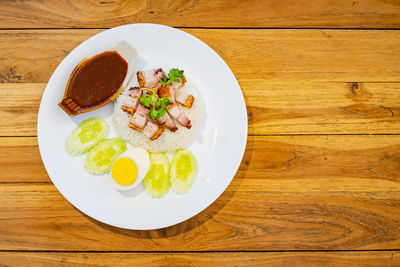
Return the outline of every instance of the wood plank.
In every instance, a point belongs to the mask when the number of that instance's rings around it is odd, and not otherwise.
[[[278,250],[395,249],[400,247],[400,178],[399,174],[400,136],[271,136],[267,137],[255,136],[250,137],[244,159],[232,183],[219,199],[203,212],[191,219],[176,226],[156,231],[132,231],[119,229],[97,222],[76,210],[63,198],[52,184],[12,183],[0,183],[0,250],[147,251],[207,251]],[[0,176],[9,181],[49,181],[43,170],[36,166],[38,159],[31,163],[27,160],[28,169],[24,171],[23,164],[16,160],[14,167],[5,167]],[[9,151],[19,151],[18,143],[32,144],[35,140],[23,138],[16,139],[2,138],[2,147],[9,142],[16,147],[0,151],[11,158],[18,155]],[[3,156],[0,160],[2,166],[12,165],[13,161]],[[20,155],[27,157],[30,147]]]
[[[227,190],[212,205],[195,217],[177,225],[162,230],[142,231],[135,231],[120,229],[100,223],[79,212],[66,201],[51,184],[1,184],[0,189],[0,250],[125,251],[226,251],[305,250],[353,250],[362,249],[377,250],[398,248],[400,244],[400,183],[386,180],[350,179],[343,177],[334,179],[319,179],[309,180],[295,179],[287,180],[235,178]]]
[[[313,28],[400,28],[400,7],[397,1],[393,0],[389,1],[367,0],[349,1],[342,0],[336,1],[321,0],[313,1],[302,0],[293,2],[288,0],[276,1],[267,0],[261,1],[256,0],[244,1],[211,0],[185,1],[178,0],[170,1],[150,1],[140,0],[128,2],[122,1],[84,1],[74,0],[66,2],[36,0],[32,1],[15,1],[9,0],[0,2],[0,25],[4,28],[68,28],[72,27],[97,28],[112,27],[124,24],[143,22],[147,22],[163,24],[180,27],[277,27],[294,28],[298,27]]]
[[[400,83],[322,83],[314,82],[302,83],[277,83],[261,79],[239,79],[247,105],[249,126],[249,135],[279,134],[400,134]],[[37,114],[45,84],[26,84],[16,83],[0,84],[0,136],[36,136]]]
[[[249,136],[243,160],[236,176],[238,179],[287,180],[300,179],[306,181],[312,181],[316,179],[335,179],[344,178],[351,183],[352,179],[367,179],[371,182],[376,179],[400,182],[400,167],[398,163],[400,156],[400,136]],[[37,138],[17,137],[19,138],[0,138],[0,182],[50,182],[40,157],[37,145]]]
[[[270,82],[266,79],[239,79],[247,105],[249,125],[249,134],[343,134],[372,134],[388,133],[395,134],[400,133],[400,83],[306,83],[300,82],[294,83],[282,82],[276,83]]]
[[[19,138],[0,138],[0,182],[51,182],[43,165],[38,147],[37,138],[21,137]]]
[[[201,39],[217,51],[228,64],[239,79],[257,79],[280,83],[313,81],[320,82],[399,82],[400,72],[400,31],[360,31],[338,30],[233,30],[185,29],[185,31]],[[7,83],[13,82],[36,83],[47,82],[55,68],[68,53],[83,41],[101,30],[26,30],[22,31],[2,30],[0,34],[0,82]]]
[[[293,252],[264,252],[256,253],[252,252],[214,253],[122,253],[57,253],[39,252],[35,253],[27,252],[0,252],[0,264],[6,266],[20,266],[25,265],[28,261],[31,265],[62,266],[90,265],[101,266],[169,266],[255,266],[311,266],[316,267],[321,266],[340,267],[344,266],[363,267],[368,266],[391,267],[400,266],[400,252],[396,251],[379,251],[375,252],[309,252],[305,253]]]
[[[37,119],[41,98],[46,84],[27,84],[23,83],[15,84],[4,84],[0,83],[0,135],[5,136],[37,136]]]

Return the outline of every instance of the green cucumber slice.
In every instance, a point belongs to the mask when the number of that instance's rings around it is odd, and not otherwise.
[[[150,153],[150,167],[148,172],[143,181],[146,191],[150,196],[160,198],[168,192],[171,185],[169,177],[170,162],[169,159],[165,153]]]
[[[74,129],[68,137],[65,143],[65,148],[68,153],[72,155],[77,155],[85,153],[91,149],[95,145],[107,135],[109,127],[105,121],[101,119],[97,118],[91,118],[82,122],[78,127]]]
[[[189,150],[183,149],[179,149],[175,151],[171,164],[170,179],[172,186],[172,188],[176,193],[183,194],[188,192],[196,177],[197,169],[197,162],[193,154]]]
[[[94,146],[88,153],[86,158],[85,167],[90,173],[95,174],[101,174],[109,172],[112,165],[116,158],[125,151],[127,150],[127,146],[125,141],[118,137],[116,138],[104,139]]]

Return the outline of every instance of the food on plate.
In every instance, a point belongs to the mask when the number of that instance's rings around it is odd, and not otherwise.
[[[150,139],[150,140],[154,140],[156,139],[163,133],[164,129],[165,128],[161,127],[154,123],[150,121],[148,121],[144,129],[143,130],[144,135]]]
[[[113,123],[115,130],[120,137],[105,139],[109,129],[107,124],[104,120],[97,118],[88,119],[81,123],[68,137],[65,144],[66,151],[72,155],[87,153],[84,167],[92,174],[103,174],[111,171],[110,176],[115,187],[120,190],[128,190],[133,188],[143,181],[146,192],[153,197],[159,198],[165,195],[171,186],[176,193],[181,194],[188,192],[195,179],[197,171],[197,161],[191,152],[183,148],[193,139],[201,121],[203,108],[201,97],[195,88],[187,81],[183,70],[172,68],[167,76],[162,68],[138,71],[136,76],[139,86],[128,87],[118,98],[114,106]],[[94,109],[107,103],[123,89],[129,66],[123,57],[116,51],[106,51],[87,60],[78,65],[71,75],[64,98],[59,105],[71,116]],[[165,151],[175,151],[171,163]],[[135,147],[128,150],[125,140]]]
[[[140,87],[143,88],[152,88],[156,86],[165,75],[164,71],[160,68],[151,70],[143,71],[138,71],[137,74],[137,79]]]
[[[129,124],[129,127],[137,131],[141,132],[143,129],[146,123],[147,119],[147,114],[149,111],[150,110],[146,108],[140,104],[139,104],[134,115],[133,115]]]
[[[65,144],[65,148],[68,153],[72,155],[84,154],[88,151],[102,139],[108,134],[109,127],[105,121],[99,118],[91,118],[82,122],[78,127],[73,130],[66,140]]]
[[[134,146],[142,147],[150,152],[161,152],[172,151],[184,147],[193,140],[200,125],[202,120],[203,112],[202,99],[197,91],[186,78],[183,71],[176,68],[170,69],[167,76],[162,68],[156,68],[149,70],[141,70],[137,72],[137,78],[139,86],[134,86],[129,88],[122,94],[118,98],[114,106],[113,123],[115,130],[120,137]]]
[[[128,81],[132,67],[133,61],[137,54],[135,50],[127,43],[123,41],[116,46],[113,50],[103,52],[83,61],[77,65],[71,74],[65,90],[64,96],[59,105],[66,113],[72,116],[93,110],[105,105],[115,99],[124,89]]]
[[[190,95],[185,92],[179,91],[178,91],[175,96],[176,102],[183,105],[188,108],[191,108],[192,104],[193,106],[194,99],[193,95]]]
[[[117,189],[122,190],[127,190],[131,189],[140,184],[148,172],[150,165],[150,160],[149,153],[145,150],[141,148],[133,148],[123,153],[116,159],[111,168],[111,176],[114,184]]]
[[[166,113],[158,119],[158,122],[162,125],[163,125],[169,130],[172,132],[174,132],[178,129],[174,121],[169,115],[170,114]]]
[[[91,149],[86,156],[85,167],[90,173],[95,174],[101,174],[109,172],[112,165],[116,158],[121,154],[127,150],[127,146],[125,141],[118,137],[116,138],[111,138],[102,140]]]
[[[172,159],[170,173],[170,179],[172,186],[172,188],[176,193],[183,194],[188,192],[196,177],[197,169],[197,163],[195,158],[193,154],[189,150],[185,149],[176,150]]]
[[[115,51],[108,51],[97,55],[89,59],[85,60],[77,66],[71,75],[64,97],[59,105],[62,108],[71,116],[98,108],[111,101],[124,89],[121,85],[124,80],[127,73],[128,65],[126,61]]]
[[[167,110],[168,114],[174,119],[181,125],[189,129],[191,128],[191,123],[190,119],[186,116],[178,105],[174,104],[173,104],[169,106],[168,105]]]
[[[129,89],[128,88],[128,93],[126,97],[124,105],[121,106],[121,109],[131,115],[133,115],[135,112],[138,106],[139,102],[139,98],[142,96],[143,92],[139,87],[133,87]]]
[[[148,172],[143,181],[146,191],[150,196],[154,197],[159,198],[163,196],[168,192],[171,185],[170,179],[169,175],[170,163],[169,159],[165,153],[150,153],[150,168]]]
[[[184,75],[183,74],[183,70],[175,69],[171,69],[169,73],[168,72],[168,77],[164,76],[161,80],[160,82],[160,86],[158,90],[158,95],[161,97],[167,97],[170,101],[170,103],[175,103],[176,101],[176,96],[181,90],[178,91],[181,87],[185,85],[186,81],[186,79]],[[192,95],[193,100],[194,102],[194,98]]]

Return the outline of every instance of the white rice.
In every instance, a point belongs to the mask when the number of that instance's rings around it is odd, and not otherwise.
[[[150,152],[156,152],[173,151],[179,148],[184,148],[192,141],[193,141],[200,127],[203,116],[203,103],[200,95],[196,88],[187,83],[179,90],[184,90],[193,95],[195,99],[192,107],[188,109],[181,106],[181,108],[191,121],[192,127],[188,129],[176,123],[178,130],[174,132],[165,129],[161,136],[157,140],[151,141],[142,133],[132,129],[128,126],[132,116],[121,110],[121,106],[124,102],[128,90],[126,90],[116,99],[112,121],[116,132],[120,137],[132,145],[140,147]]]

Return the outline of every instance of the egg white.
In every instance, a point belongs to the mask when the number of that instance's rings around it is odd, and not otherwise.
[[[125,186],[120,184],[115,181],[110,172],[110,177],[115,187],[119,190],[129,190],[135,187],[141,183],[146,175],[149,169],[150,165],[150,160],[149,153],[145,150],[141,148],[137,147],[128,150],[121,154],[116,160],[120,158],[128,158],[132,160],[136,164],[137,168],[137,176],[135,181],[130,185]],[[113,165],[116,162],[114,161]]]

